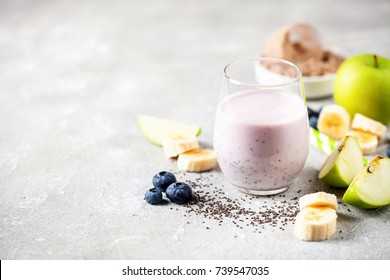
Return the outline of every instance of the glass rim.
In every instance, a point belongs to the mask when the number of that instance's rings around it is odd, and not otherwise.
[[[245,58],[236,60],[231,62],[225,66],[224,71],[224,77],[226,78],[234,84],[247,86],[263,88],[272,88],[290,85],[294,83],[295,82],[300,80],[302,76],[302,71],[298,65],[290,61],[284,59],[269,57],[259,57],[255,58]],[[287,64],[287,65],[291,66],[297,70],[297,74],[293,77],[291,77],[288,81],[281,83],[275,83],[267,85],[262,85],[254,83],[252,83],[242,82],[228,75],[228,69],[232,66],[239,63],[243,62],[247,62],[248,61],[269,61]]]

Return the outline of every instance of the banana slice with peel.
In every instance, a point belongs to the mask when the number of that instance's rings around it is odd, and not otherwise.
[[[299,212],[296,218],[294,230],[294,234],[298,239],[306,241],[319,241],[326,240],[332,237],[336,231],[336,225],[337,215],[335,209],[325,206],[318,206],[314,207],[306,207]]]
[[[329,105],[325,105],[321,111],[320,115],[319,115],[317,127],[320,132],[332,138],[336,139],[340,139],[344,137],[349,129],[350,123],[350,117],[349,113],[345,109],[345,108],[339,105],[335,104],[331,104]]]
[[[387,127],[381,123],[356,112],[351,125],[353,130],[361,131],[375,135],[380,139],[384,138],[384,135],[385,137],[387,131]]]
[[[373,153],[376,149],[378,145],[378,139],[377,135],[361,131],[354,130],[347,132],[347,135],[354,137],[357,141],[362,151],[365,155]]]
[[[185,152],[196,149],[199,147],[198,141],[195,135],[191,134],[172,134],[165,136],[162,140],[162,144],[165,155],[169,158],[175,157]]]
[[[301,210],[307,207],[313,207],[324,206],[332,208],[337,211],[337,206],[338,206],[337,202],[337,198],[334,194],[330,194],[325,192],[317,192],[315,193],[307,194],[299,198],[299,205]]]
[[[213,169],[216,165],[216,155],[214,150],[210,149],[195,149],[190,151],[183,153],[179,155],[177,165],[178,163],[178,169],[180,170],[194,172],[200,172],[209,170]]]

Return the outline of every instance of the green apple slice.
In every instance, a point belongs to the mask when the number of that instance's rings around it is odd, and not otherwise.
[[[198,126],[185,124],[170,120],[157,118],[149,115],[138,115],[137,120],[138,126],[145,138],[155,145],[162,146],[161,141],[166,136],[171,134],[180,135],[184,134],[185,135],[192,134],[198,136],[201,132],[201,128]]]
[[[348,187],[355,177],[364,167],[363,162],[363,155],[357,141],[351,136],[346,136],[340,143],[336,149],[329,155],[321,169],[318,178],[325,182],[326,184],[337,187]]]
[[[342,198],[345,203],[361,208],[376,208],[390,204],[390,158],[385,158],[380,156],[376,156],[355,178],[347,189]]]

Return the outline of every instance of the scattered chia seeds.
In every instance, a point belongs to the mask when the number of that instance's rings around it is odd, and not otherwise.
[[[298,199],[296,196],[290,199],[277,200],[274,198],[286,198],[285,194],[269,196],[259,197],[243,194],[243,197],[234,199],[230,198],[225,195],[224,188],[231,188],[231,186],[216,187],[211,182],[214,177],[212,173],[206,176],[198,175],[200,176],[192,180],[186,179],[185,182],[193,189],[193,197],[191,202],[183,206],[186,208],[184,216],[188,218],[195,216],[200,216],[206,219],[217,221],[218,227],[226,223],[230,223],[241,229],[248,228],[252,228],[259,233],[268,226],[282,230],[289,224],[293,223],[298,212],[299,212]],[[255,207],[256,200],[261,201],[261,205]],[[183,174],[179,173],[177,177],[184,178]],[[206,229],[211,229],[207,226]]]

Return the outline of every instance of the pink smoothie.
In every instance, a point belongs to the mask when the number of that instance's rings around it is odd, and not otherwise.
[[[245,92],[232,95],[224,99],[218,107],[214,132],[214,147],[216,151],[219,165],[225,176],[231,183],[244,189],[264,191],[277,190],[289,185],[303,167],[308,154],[309,146],[309,129],[307,112],[303,102],[298,96],[289,93],[269,92]]]

